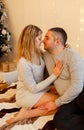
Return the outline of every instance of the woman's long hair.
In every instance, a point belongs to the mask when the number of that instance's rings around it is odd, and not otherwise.
[[[17,49],[17,54],[16,61],[17,61],[22,57],[23,57],[28,60],[32,61],[32,52],[36,52],[36,53],[40,54],[40,50],[37,51],[35,47],[35,38],[40,34],[42,34],[42,30],[38,27],[34,25],[29,25],[25,27],[21,33],[19,39]]]

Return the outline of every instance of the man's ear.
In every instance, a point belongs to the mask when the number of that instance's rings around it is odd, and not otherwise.
[[[56,45],[60,45],[60,39],[56,39],[55,43]]]

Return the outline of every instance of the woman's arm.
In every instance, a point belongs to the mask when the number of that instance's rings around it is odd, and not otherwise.
[[[41,91],[45,89],[47,89],[48,86],[57,78],[56,75],[56,70],[57,72],[57,76],[61,73],[62,69],[61,70],[60,72],[60,66],[62,68],[60,64],[58,63],[59,64],[55,67],[53,75],[52,73],[51,76],[50,76],[46,79],[40,82],[41,83],[36,83],[35,79],[34,78],[32,70],[30,64],[28,66],[28,62],[27,64],[25,59],[25,61],[21,61],[18,65],[18,72],[20,76],[23,81],[25,87],[29,89],[32,93],[36,93]]]

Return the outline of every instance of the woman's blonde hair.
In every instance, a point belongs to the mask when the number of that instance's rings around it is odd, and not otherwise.
[[[21,57],[25,57],[24,58],[29,60],[32,61],[32,53],[33,51],[37,53],[40,51],[36,51],[35,44],[35,39],[38,35],[42,33],[42,30],[38,27],[34,25],[29,25],[25,27],[22,31],[19,38],[17,49],[17,56],[16,61],[18,61]]]

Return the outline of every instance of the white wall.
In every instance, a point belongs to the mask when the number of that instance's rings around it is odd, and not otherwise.
[[[48,29],[55,26],[63,27],[66,31],[68,34],[68,43],[71,44],[71,47],[78,51],[84,58],[84,50],[83,52],[84,44],[84,7],[84,0],[47,0],[6,0],[6,4],[8,12],[9,19],[10,25],[9,24],[12,34],[12,43],[14,47],[13,48],[15,53],[16,46],[20,33],[24,27],[25,25],[30,24],[34,24],[40,27],[41,27],[44,32],[44,35],[47,30]]]

